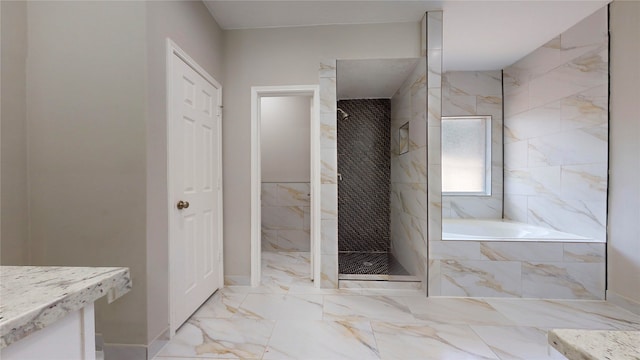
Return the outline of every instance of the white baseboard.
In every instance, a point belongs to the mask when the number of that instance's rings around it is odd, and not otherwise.
[[[612,303],[629,311],[635,314],[640,315],[640,302],[631,299],[616,293],[610,290],[606,290],[606,297],[607,301]]]
[[[150,360],[154,358],[170,340],[169,329],[168,327],[149,344],[147,354],[147,360]]]
[[[250,276],[225,276],[224,279],[224,285],[227,286],[249,286],[251,285]]]
[[[113,344],[105,343],[103,347],[104,355],[104,360],[147,360],[147,347],[143,345],[117,344]]]

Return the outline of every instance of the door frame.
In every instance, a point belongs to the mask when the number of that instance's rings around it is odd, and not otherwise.
[[[173,89],[172,85],[173,73],[172,62],[173,56],[177,56],[206,80],[219,90],[217,97],[218,107],[216,111],[219,116],[217,123],[217,143],[218,151],[217,168],[218,172],[217,187],[218,194],[217,201],[218,214],[217,219],[219,225],[217,231],[218,243],[216,247],[219,265],[218,274],[218,283],[221,288],[224,284],[223,233],[223,219],[222,146],[222,86],[171,39],[167,37],[166,42],[166,92],[167,132],[166,136],[167,146],[167,200],[168,212],[167,216],[168,224],[168,277],[169,301],[169,326],[170,334],[172,338],[180,324],[176,324],[173,308],[176,301],[173,292],[175,286],[172,282],[172,272],[175,266],[171,250],[175,243],[175,230],[172,225],[172,214],[175,206],[173,189],[174,179],[172,168],[173,163],[172,158],[173,144],[172,117],[174,113],[172,102]]]
[[[252,287],[260,286],[261,279],[261,145],[260,136],[261,114],[261,97],[311,96],[310,157],[310,193],[311,219],[310,223],[311,261],[313,270],[311,273],[315,288],[320,288],[320,261],[321,237],[320,226],[321,216],[320,199],[321,173],[320,150],[320,106],[319,85],[294,85],[290,86],[255,86],[251,88],[251,275],[250,282]]]

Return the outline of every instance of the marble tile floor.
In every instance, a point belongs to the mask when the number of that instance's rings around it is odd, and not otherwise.
[[[161,351],[155,360],[220,359],[457,359],[565,359],[547,345],[546,332],[552,328],[567,328],[640,330],[640,317],[604,301],[546,300],[502,299],[490,298],[427,298],[415,291],[351,289],[314,289],[309,278],[309,253],[268,253],[263,254],[263,285],[257,288],[230,286],[219,290],[180,328],[173,339]]]

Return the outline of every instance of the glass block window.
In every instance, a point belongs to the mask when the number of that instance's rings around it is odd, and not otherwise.
[[[443,195],[473,195],[486,196],[491,195],[491,116],[463,116],[459,117],[442,117],[442,189]]]

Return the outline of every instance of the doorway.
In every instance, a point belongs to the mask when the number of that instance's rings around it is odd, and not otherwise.
[[[271,237],[264,243],[274,249],[283,248],[294,248],[304,244],[304,236],[308,231],[309,267],[309,276],[319,288],[320,268],[319,264],[320,252],[320,212],[319,191],[320,187],[319,100],[319,88],[316,84],[309,86],[252,87],[252,100],[251,205],[251,286],[259,286],[262,281],[261,277],[263,233]],[[307,139],[300,139],[300,126],[292,126],[296,114],[290,113],[297,107],[299,111],[303,111],[300,102],[307,104],[308,118]],[[265,132],[261,131],[265,121],[276,122],[279,129],[271,128]],[[293,153],[287,153],[288,149],[300,148],[302,146],[307,148]],[[267,206],[271,213],[263,215],[262,206]],[[307,220],[305,218],[305,209],[308,209]],[[302,166],[290,166],[293,162]]]
[[[167,41],[167,105],[168,175],[169,236],[169,255],[170,329],[171,335],[223,284],[222,233],[222,208],[221,109],[222,89],[219,83],[205,71],[172,41]]]

